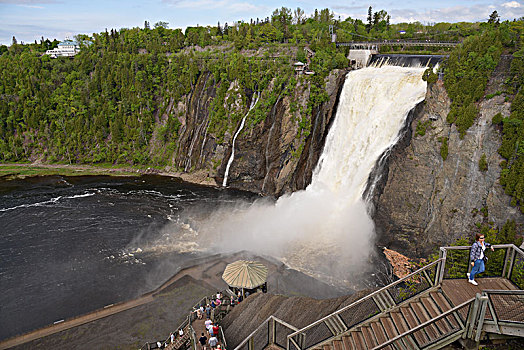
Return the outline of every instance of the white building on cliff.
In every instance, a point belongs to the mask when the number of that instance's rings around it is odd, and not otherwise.
[[[74,41],[66,39],[58,44],[58,47],[52,50],[47,50],[46,53],[48,56],[49,54],[51,58],[64,57],[71,57],[76,55],[80,50],[78,43]]]

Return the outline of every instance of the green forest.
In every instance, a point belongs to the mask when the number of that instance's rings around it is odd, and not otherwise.
[[[221,144],[225,134],[234,132],[254,95],[261,93],[261,100],[249,117],[248,124],[252,126],[264,121],[278,97],[284,94],[290,96],[300,82],[308,84],[310,92],[307,108],[300,109],[297,121],[304,137],[310,134],[312,109],[326,101],[325,79],[332,70],[348,68],[347,47],[338,47],[331,41],[334,33],[338,42],[376,40],[422,40],[459,41],[463,43],[453,49],[430,49],[423,47],[409,47],[409,53],[444,53],[450,57],[444,62],[444,83],[453,104],[446,121],[455,125],[463,137],[478,115],[478,102],[491,96],[485,96],[486,83],[502,55],[512,55],[512,76],[506,83],[505,96],[512,106],[510,117],[494,116],[493,121],[501,131],[502,143],[499,152],[504,159],[500,183],[513,199],[512,205],[520,205],[524,195],[524,94],[521,88],[524,74],[523,19],[500,22],[495,11],[486,23],[439,23],[424,25],[418,22],[392,24],[386,10],[374,11],[370,6],[366,21],[350,18],[338,20],[330,9],[317,10],[309,17],[299,8],[292,10],[282,6],[266,18],[182,29],[170,29],[167,22],[145,23],[141,27],[112,29],[89,36],[82,34],[75,37],[82,51],[73,58],[50,58],[44,51],[56,47],[59,40],[42,39],[33,43],[18,43],[14,36],[11,46],[0,46],[0,162],[32,162],[78,164],[124,164],[130,166],[150,166],[160,168],[170,164],[171,155],[176,151],[181,125],[179,115],[169,106],[180,102],[191,93],[200,76],[209,74],[217,88],[210,112],[209,132]],[[234,82],[239,88],[241,113],[225,110],[228,89]],[[294,74],[293,62],[305,62],[310,59],[309,69],[316,74],[298,76]],[[381,47],[381,53],[406,51],[401,47]],[[437,80],[435,74],[426,74],[429,82]],[[308,58],[305,48],[314,52],[314,56]]]

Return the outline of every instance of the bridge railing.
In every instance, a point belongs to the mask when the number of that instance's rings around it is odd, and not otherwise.
[[[270,316],[254,331],[237,346],[234,350],[247,350],[264,349],[270,344],[274,344],[283,349],[286,347],[286,341],[289,334],[290,334],[299,330],[295,327],[273,316]]]
[[[422,292],[427,290],[435,286],[437,282],[437,274],[438,268],[443,261],[442,258],[388,285],[321,319],[289,335],[287,349],[299,350],[311,348],[362,323],[372,317],[382,312],[392,308]]]
[[[496,251],[486,250],[486,254],[488,261],[484,275],[494,277],[502,277],[508,279],[521,289],[524,289],[524,252],[513,244],[501,244],[493,246]],[[438,268],[437,284],[441,283],[444,278],[466,278],[466,273],[470,271],[471,267],[470,262],[470,252],[471,246],[456,246],[452,247],[440,247],[440,256],[441,262]]]
[[[401,46],[399,45],[408,46],[426,46],[449,47],[453,47],[461,44],[460,42],[438,41],[412,40],[402,40],[381,40],[361,41],[341,42],[337,42],[335,46],[348,46],[357,48],[360,47],[368,47],[393,46]]]

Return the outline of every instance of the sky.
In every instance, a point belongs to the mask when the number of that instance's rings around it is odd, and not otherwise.
[[[270,17],[272,12],[277,8],[286,7],[293,10],[299,7],[305,11],[306,15],[313,13],[315,9],[330,8],[336,17],[366,19],[368,7],[372,5],[373,11],[386,10],[391,16],[391,23],[418,21],[424,23],[440,22],[485,21],[495,9],[503,20],[524,17],[524,0],[442,0],[438,1],[420,0],[383,0],[366,2],[347,0],[309,0],[303,1],[281,0],[142,0],[117,1],[113,0],[0,0],[0,44],[11,45],[13,36],[20,42],[28,43],[45,38],[62,40],[68,37],[72,39],[76,34],[86,34],[99,33],[105,30],[138,27],[143,27],[146,20],[153,26],[157,21],[169,22],[169,28],[185,28],[189,26],[216,26],[218,22],[231,24],[236,21]]]

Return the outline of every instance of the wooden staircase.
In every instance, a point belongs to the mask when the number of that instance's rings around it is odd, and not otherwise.
[[[343,335],[318,346],[313,349],[317,350],[365,350],[372,349],[426,322],[451,309],[451,304],[440,290],[433,290],[390,311],[379,315],[362,324]],[[413,336],[420,345],[426,345],[437,342],[462,326],[464,322],[458,314],[451,314],[437,321],[435,325],[430,325],[413,333]],[[415,344],[410,342],[409,338],[402,341],[406,349],[418,348]],[[394,350],[394,346],[388,345],[383,349]]]
[[[175,335],[176,333],[175,341],[172,343],[168,344],[168,345],[165,349],[169,350],[173,350],[184,349],[188,347],[186,345],[189,340],[190,342],[190,337],[191,331],[190,326],[188,323],[183,329],[184,334],[181,337],[176,331]]]

